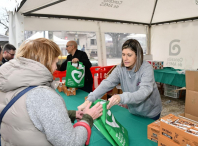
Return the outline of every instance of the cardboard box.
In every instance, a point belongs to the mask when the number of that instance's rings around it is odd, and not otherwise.
[[[182,113],[183,114],[179,114],[178,117],[180,117],[184,119],[188,119],[186,120],[191,121],[195,123],[198,121],[198,118],[193,119],[193,117],[188,114]]]
[[[158,137],[160,134],[160,121],[158,120],[152,123],[147,126],[147,138],[157,143],[158,141]]]
[[[198,135],[196,136],[186,131],[193,128],[193,126],[188,126],[191,125],[198,125],[198,123],[195,123],[191,121],[190,120],[175,116],[171,114],[170,114],[166,116],[161,118],[160,125],[160,136],[164,137],[162,138],[167,138],[173,142],[174,142],[182,146],[198,146]],[[182,124],[186,126],[181,126],[181,124],[178,125],[180,126],[176,126],[172,123],[177,120],[181,120],[186,122],[187,123],[191,123],[187,126],[184,124]]]
[[[173,142],[167,138],[163,137],[159,135],[158,140],[158,146],[179,146],[177,143]]]
[[[185,109],[185,115],[186,117],[191,119],[194,120],[198,121],[198,92],[196,91],[187,90],[186,93]]]
[[[198,121],[198,71],[187,71],[185,72],[186,74],[186,93],[185,110],[185,117],[189,118],[193,120]]]
[[[158,143],[158,138],[157,138],[152,135],[148,135],[147,138],[152,141]]]
[[[189,90],[195,91],[198,92],[198,71],[187,71],[185,72],[186,76],[186,89]]]

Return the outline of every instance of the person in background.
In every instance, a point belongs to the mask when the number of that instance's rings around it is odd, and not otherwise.
[[[4,45],[3,50],[3,57],[2,62],[3,64],[14,58],[16,48],[12,45],[8,43]]]
[[[2,64],[3,55],[3,51],[0,45],[0,67]]]
[[[86,52],[85,51],[85,46],[84,44],[81,50],[82,51]]]
[[[92,127],[93,121],[102,115],[102,104],[97,104],[90,109],[91,103],[86,107],[84,111],[68,111],[63,99],[55,90],[55,85],[52,74],[57,69],[56,64],[58,60],[58,56],[62,54],[57,44],[50,40],[43,38],[38,38],[40,39],[31,40],[22,44],[17,53],[16,58],[11,60],[0,67],[0,112],[2,112],[3,108],[8,104],[13,97],[26,88],[30,86],[38,86],[22,96],[14,104],[6,113],[1,124],[1,145],[36,146],[83,146],[86,142],[88,133],[86,128],[82,126],[73,127],[72,123],[76,118]]]
[[[133,39],[129,39],[123,44],[122,49],[122,59],[121,64],[116,67],[112,72],[107,79],[103,80],[101,84],[91,93],[88,96],[87,100],[83,104],[78,107],[79,110],[83,110],[86,105],[90,102],[94,102],[96,100],[100,98],[107,92],[111,90],[120,83],[123,93],[121,94],[114,95],[108,100],[110,101],[106,108],[110,109],[113,106],[119,104],[119,103],[123,104],[127,104],[129,112],[132,114],[150,118],[155,120],[159,119],[161,112],[162,108],[161,99],[154,77],[154,72],[152,67],[147,61],[143,61],[143,52],[142,48],[140,44],[137,40]]]
[[[66,60],[62,64],[60,68],[60,71],[65,71],[67,67],[67,62],[70,61],[74,63],[81,62],[82,62],[85,67],[85,74],[84,87],[82,88],[78,88],[85,91],[89,93],[92,92],[93,79],[92,76],[90,69],[92,65],[86,53],[82,51],[77,49],[77,43],[74,41],[69,41],[66,46],[66,48],[67,52],[71,55],[68,55]]]

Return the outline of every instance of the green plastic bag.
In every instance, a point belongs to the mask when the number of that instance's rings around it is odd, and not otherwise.
[[[73,63],[70,61],[68,61],[67,64],[66,80],[65,86],[66,85],[67,87],[78,88],[84,87],[84,83],[85,71],[85,65],[84,67],[83,63],[79,62],[77,63]]]
[[[128,131],[117,121],[113,115],[110,110],[107,109],[107,104],[110,102],[103,100],[99,99],[92,103],[92,106],[99,102],[103,105],[103,115],[94,121],[94,125],[106,138],[113,146],[129,146],[129,144]]]

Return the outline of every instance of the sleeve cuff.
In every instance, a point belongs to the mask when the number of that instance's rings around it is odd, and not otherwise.
[[[123,97],[124,99],[123,94],[119,94],[120,98],[120,103],[123,104],[124,104],[123,101]]]
[[[74,123],[74,122],[76,118],[76,111],[74,110],[69,110],[68,112],[69,118],[70,118],[72,123]]]
[[[83,120],[87,122],[88,122],[88,123],[92,129],[93,123],[93,119],[90,115],[86,114],[84,114],[82,119],[80,120]]]
[[[93,96],[93,92],[92,92],[87,96],[89,97],[85,100],[91,101],[89,102],[94,102],[96,100],[94,94]]]

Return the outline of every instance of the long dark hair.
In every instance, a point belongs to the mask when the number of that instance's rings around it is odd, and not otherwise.
[[[133,39],[130,39],[126,41],[122,46],[122,50],[125,49],[129,48],[133,51],[134,51],[137,57],[135,65],[136,66],[135,71],[136,72],[138,71],[141,66],[143,62],[143,50],[140,44],[137,40]],[[122,59],[121,66],[124,67],[124,64]]]

